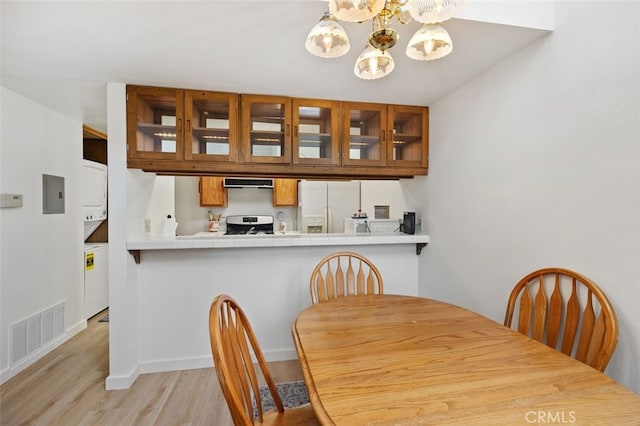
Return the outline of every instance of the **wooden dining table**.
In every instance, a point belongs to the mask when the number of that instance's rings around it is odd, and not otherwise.
[[[332,425],[509,425],[552,424],[603,425],[640,425],[640,397],[603,373],[472,311],[450,304],[425,298],[396,295],[368,295],[344,297],[310,306],[298,315],[291,329],[313,408],[321,424]]]

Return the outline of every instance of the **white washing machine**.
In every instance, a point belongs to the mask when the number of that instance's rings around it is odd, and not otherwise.
[[[109,303],[108,272],[108,243],[85,243],[84,252],[85,313],[87,319],[95,315],[108,307]]]

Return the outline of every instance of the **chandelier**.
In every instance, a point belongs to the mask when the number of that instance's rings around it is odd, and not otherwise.
[[[355,76],[368,80],[381,78],[391,73],[394,68],[394,61],[389,51],[398,41],[398,34],[390,25],[394,19],[401,24],[408,24],[412,19],[422,24],[409,41],[405,51],[407,56],[416,60],[434,60],[448,55],[453,50],[453,43],[448,33],[440,24],[452,17],[466,6],[468,0],[329,0],[329,9],[312,29],[306,39],[305,47],[313,55],[324,58],[337,58],[349,52],[350,45],[346,32],[338,21],[361,23],[371,19],[372,27],[367,46],[357,59],[354,68]]]

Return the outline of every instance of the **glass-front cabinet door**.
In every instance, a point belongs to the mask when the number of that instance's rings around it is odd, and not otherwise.
[[[291,98],[286,97],[255,95],[241,95],[241,134],[242,158],[244,162],[261,163],[290,163],[292,158],[291,127]]]
[[[342,146],[343,152],[342,165],[382,166],[386,165],[387,149],[387,105],[383,104],[365,103],[343,102],[343,142]]]
[[[183,159],[183,90],[178,89],[135,86],[127,86],[128,158],[158,159]]]
[[[294,98],[292,102],[293,118],[293,164],[339,165],[340,159],[340,141],[339,137],[340,121],[340,101],[304,99]]]
[[[426,167],[428,159],[428,108],[423,107],[389,105],[388,141],[388,164],[393,166],[404,167]]]
[[[238,95],[229,93],[186,90],[185,95],[185,159],[190,160],[214,161],[237,162],[238,105]]]

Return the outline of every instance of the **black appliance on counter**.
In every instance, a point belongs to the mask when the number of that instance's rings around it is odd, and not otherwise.
[[[415,234],[416,221],[415,216],[415,212],[404,212],[403,221],[401,228],[402,232],[406,233],[407,234]]]
[[[226,223],[226,231],[225,235],[257,235],[274,234],[274,221],[273,216],[260,215],[252,216],[247,216],[236,215],[232,216],[227,216]]]

